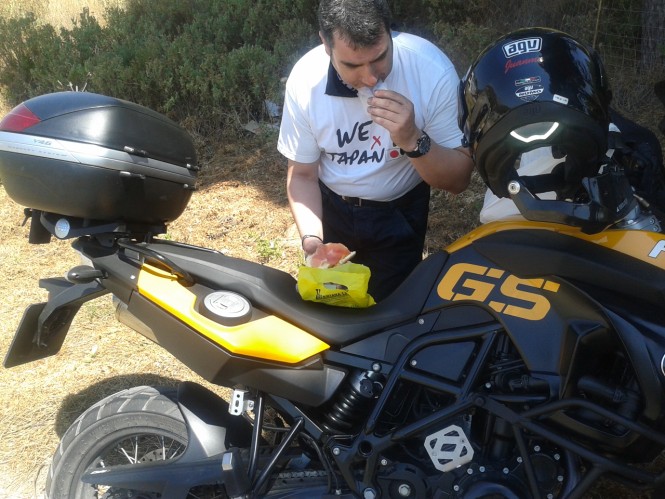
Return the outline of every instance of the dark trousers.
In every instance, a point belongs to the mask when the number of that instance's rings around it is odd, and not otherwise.
[[[323,214],[323,232],[325,242],[337,242],[345,244],[350,250],[358,252],[352,261],[369,267],[371,272],[369,284],[369,292],[377,302],[388,296],[409,274],[421,261],[427,227],[430,193],[429,185],[423,182],[398,199],[391,202],[368,202],[354,198],[345,200],[321,183]]]

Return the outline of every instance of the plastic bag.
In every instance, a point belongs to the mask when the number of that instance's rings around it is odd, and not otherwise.
[[[365,308],[375,304],[375,300],[367,293],[368,285],[371,274],[370,269],[364,265],[348,262],[341,265],[329,268],[315,268],[307,266],[301,266],[298,273],[297,284],[298,291],[303,299],[334,306],[356,308]]]

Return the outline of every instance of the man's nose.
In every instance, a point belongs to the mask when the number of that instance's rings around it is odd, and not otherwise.
[[[370,88],[375,86],[380,80],[380,76],[377,70],[371,66],[367,66],[366,68],[363,68],[363,73],[361,78],[361,82],[366,86]]]

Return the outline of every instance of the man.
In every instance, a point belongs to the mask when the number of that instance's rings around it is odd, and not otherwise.
[[[288,159],[287,190],[290,206],[302,239],[302,245],[306,255],[312,254],[322,242],[340,242],[358,253],[352,261],[368,266],[372,273],[368,292],[378,301],[392,292],[421,260],[427,223],[430,186],[458,193],[468,186],[473,165],[469,152],[460,146],[462,136],[457,124],[457,86],[459,79],[452,64],[440,50],[422,38],[403,33],[390,33],[390,10],[385,0],[321,0],[318,13],[322,45],[309,52],[295,66],[288,79],[278,149]]]

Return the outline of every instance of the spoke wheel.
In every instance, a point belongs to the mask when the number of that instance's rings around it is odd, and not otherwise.
[[[159,494],[113,489],[108,487],[81,483],[80,478],[85,472],[95,469],[124,465],[137,465],[148,462],[175,459],[183,453],[187,445],[187,429],[179,409],[174,400],[175,391],[143,386],[119,392],[99,402],[84,412],[67,430],[53,459],[47,480],[46,492],[50,498],[101,499],[120,499],[124,498],[145,499],[159,498]],[[189,497],[224,497],[207,488],[195,491]]]

